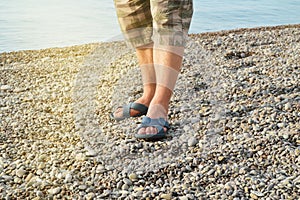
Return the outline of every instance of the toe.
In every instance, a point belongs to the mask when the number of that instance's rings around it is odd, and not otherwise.
[[[140,128],[137,133],[138,134],[142,135],[145,134],[145,135],[150,134],[157,134],[157,129],[154,127],[142,127],[144,128]]]
[[[141,134],[146,134],[147,132],[146,133],[146,128],[141,128],[138,130],[138,134],[143,135]]]
[[[150,127],[150,130],[151,134],[157,134],[158,132],[156,128],[154,127]]]
[[[153,127],[149,127],[145,128],[142,128],[143,131],[140,133],[139,131],[139,134],[152,134],[153,135],[158,133],[158,132],[157,128]],[[167,132],[167,128],[163,127],[165,128],[163,128],[164,132]]]
[[[121,117],[122,117],[122,110],[123,109],[120,108],[116,109],[116,110],[113,114],[113,116],[118,118]]]
[[[153,132],[152,127],[147,127],[145,130],[146,134],[153,134]]]

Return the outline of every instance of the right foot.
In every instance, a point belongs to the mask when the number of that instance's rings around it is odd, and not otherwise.
[[[156,120],[158,124],[156,125],[161,125],[163,129],[164,133],[166,133],[169,127],[168,126],[170,125],[164,126],[165,124],[163,123],[167,122],[167,112],[168,112],[166,107],[159,104],[151,104],[149,108],[149,110],[146,117],[147,118],[152,119],[147,121]],[[154,126],[148,125],[150,126],[144,126],[138,129],[137,135],[154,135],[158,133],[160,131]],[[160,123],[161,119],[165,120],[162,123],[161,121]]]

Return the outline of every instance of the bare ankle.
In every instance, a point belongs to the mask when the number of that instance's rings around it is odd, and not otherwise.
[[[146,84],[143,86],[144,94],[142,95],[145,95],[147,97],[151,97],[152,99],[154,95],[156,90],[156,83],[148,83],[150,84]]]
[[[162,118],[167,119],[168,113],[168,107],[167,109],[164,105],[158,104],[154,104],[152,101],[151,103],[148,110],[147,116],[151,118]]]

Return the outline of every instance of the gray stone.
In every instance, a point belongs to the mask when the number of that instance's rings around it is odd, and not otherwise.
[[[132,184],[132,181],[130,179],[126,178],[125,179],[124,177],[123,182],[129,186],[133,185]]]
[[[188,140],[188,146],[191,147],[195,146],[198,142],[198,140],[194,137],[190,137]]]
[[[78,189],[82,191],[86,190],[87,188],[87,186],[85,185],[79,185]]]
[[[122,186],[122,190],[126,190],[125,191],[129,189],[129,186],[127,184],[123,184]]]

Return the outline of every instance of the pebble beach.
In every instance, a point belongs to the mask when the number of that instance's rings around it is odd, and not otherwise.
[[[157,142],[138,141],[133,136],[142,118],[127,119],[118,123],[111,119],[110,114],[115,108],[138,98],[142,92],[142,83],[136,58],[133,51],[123,42],[96,43],[70,47],[0,53],[0,199],[7,199],[159,199],[176,199],[180,200],[205,199],[230,199],[235,200],[258,199],[270,200],[281,199],[299,199],[300,193],[300,24],[269,27],[263,27],[196,34],[191,34],[186,48],[182,69],[171,101],[168,119],[171,125],[167,138]]]

